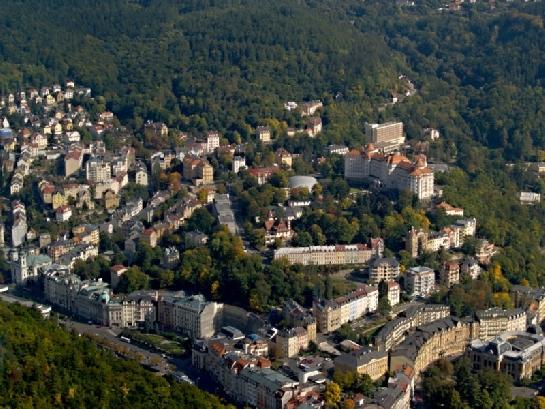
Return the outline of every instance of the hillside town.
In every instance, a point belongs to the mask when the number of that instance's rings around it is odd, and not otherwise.
[[[129,342],[134,334],[177,334],[187,340],[186,358],[205,386],[238,405],[266,409],[322,408],[333,392],[358,408],[405,409],[421,400],[421,375],[437,360],[467,358],[476,372],[487,368],[508,375],[515,383],[529,380],[545,363],[545,339],[541,327],[545,319],[545,290],[524,284],[507,286],[494,260],[503,250],[480,230],[478,218],[444,199],[440,182],[441,165],[406,140],[403,122],[367,123],[361,146],[331,145],[309,158],[302,149],[289,150],[292,140],[312,141],[323,131],[322,101],[286,102],[284,109],[298,118],[297,127],[284,127],[269,123],[255,128],[247,140],[232,142],[213,129],[195,135],[168,128],[164,123],[148,121],[138,130],[127,129],[88,89],[68,80],[63,86],[57,84],[12,93],[0,99],[3,118],[0,131],[2,192],[0,232],[2,291],[52,307],[53,313],[94,326],[109,327]],[[239,278],[229,267],[244,259],[241,269],[251,269],[253,257],[260,257],[258,262],[291,275],[324,279],[313,288],[285,291],[275,305],[248,282],[249,302],[238,297]],[[490,304],[474,310],[452,304],[444,294],[457,285],[479,285],[484,275],[495,282]],[[377,207],[392,209],[404,200],[399,212],[384,210],[384,230],[371,228],[373,217],[363,218],[363,208],[372,206],[369,197],[385,195]],[[349,387],[335,390],[347,372],[370,383],[373,393]],[[438,129],[422,129],[422,142],[431,143],[441,138]],[[230,274],[227,279],[211,278],[217,262]],[[520,202],[535,203],[536,197],[521,193]]]

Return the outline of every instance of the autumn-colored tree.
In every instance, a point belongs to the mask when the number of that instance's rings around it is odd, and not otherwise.
[[[341,389],[339,385],[335,382],[332,381],[327,384],[325,389],[324,396],[326,403],[328,406],[333,407],[340,401],[341,397]]]

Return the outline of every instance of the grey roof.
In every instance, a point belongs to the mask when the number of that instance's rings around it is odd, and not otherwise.
[[[286,387],[296,386],[299,383],[294,381],[282,374],[269,368],[247,367],[240,372],[240,375],[254,382],[255,384],[262,385],[269,391],[273,392]]]
[[[305,188],[305,187],[309,189],[309,191],[312,190],[312,189],[317,182],[316,178],[315,178],[311,176],[293,176],[289,178],[288,183],[289,188],[293,189],[296,188]]]
[[[391,267],[395,268],[399,267],[399,265],[398,261],[394,258],[380,258],[375,260],[374,260],[372,264],[372,267],[377,267],[382,265],[387,264]]]
[[[340,363],[345,365],[354,367],[355,368],[367,364],[371,361],[384,358],[388,356],[388,353],[385,351],[374,351],[367,347],[363,347],[358,350],[342,354],[335,359],[335,363]]]

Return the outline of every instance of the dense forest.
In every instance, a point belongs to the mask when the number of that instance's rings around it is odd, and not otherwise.
[[[39,312],[20,306],[0,303],[0,392],[0,408],[42,408],[61,407],[70,408],[95,407],[99,408],[122,407],[147,408],[203,408],[214,409],[227,408],[218,399],[188,384],[169,383],[165,379],[147,372],[136,363],[115,358],[112,354],[100,351],[91,341],[61,329],[55,320],[42,320]]]
[[[483,145],[501,152],[507,160],[528,159],[543,145],[544,97],[543,93],[545,40],[542,18],[545,8],[541,3],[500,5],[491,12],[486,4],[477,3],[457,13],[438,12],[439,1],[417,2],[416,7],[397,7],[394,2],[342,0],[269,1],[237,0],[193,1],[103,1],[21,0],[4,5],[0,11],[0,86],[4,90],[69,78],[92,87],[95,94],[106,96],[110,108],[124,120],[138,127],[146,119],[161,120],[185,130],[221,129],[229,138],[248,137],[251,127],[275,119],[291,122],[296,120],[281,110],[283,101],[320,98],[326,102],[325,121],[331,125],[322,137],[327,141],[361,143],[363,121],[394,117],[405,120],[409,137],[419,137],[422,126],[436,126],[455,147],[448,151],[468,167],[474,166],[474,148]],[[406,102],[383,110],[379,108],[389,95],[400,87],[398,75],[407,75],[417,86],[418,94]]]
[[[545,284],[540,270],[545,261],[541,248],[545,243],[545,206],[521,207],[516,196],[521,189],[545,193],[545,182],[519,165],[524,161],[544,159],[545,95],[542,88],[545,78],[545,35],[542,18],[545,12],[544,3],[499,2],[494,10],[483,2],[465,6],[458,12],[440,11],[441,1],[425,0],[413,7],[399,6],[394,1],[318,0],[291,1],[237,0],[140,0],[108,2],[101,0],[21,0],[7,3],[0,10],[0,91],[70,79],[93,88],[95,96],[104,96],[108,107],[137,132],[146,119],[165,121],[169,126],[191,132],[218,128],[230,142],[250,140],[254,128],[260,124],[270,124],[278,137],[271,148],[262,147],[260,156],[251,145],[246,153],[250,164],[265,165],[278,146],[302,155],[293,165],[297,173],[318,172],[334,181],[326,187],[322,212],[309,214],[295,227],[301,234],[298,244],[330,242],[339,236],[342,242],[361,242],[376,234],[384,236],[391,251],[399,251],[408,226],[418,223],[418,206],[388,205],[386,196],[342,202],[340,210],[333,200],[345,199],[349,188],[342,182],[342,162],[332,160],[329,168],[309,164],[328,143],[345,143],[353,147],[363,144],[363,122],[370,120],[402,119],[410,141],[420,138],[422,127],[432,126],[441,130],[441,140],[430,146],[429,157],[458,168],[436,179],[444,188],[446,199],[479,219],[479,233],[504,249],[497,259],[504,275],[513,283]],[[282,137],[278,131],[301,120],[282,109],[285,100],[323,99],[325,132],[317,139]],[[286,181],[278,180],[262,189],[244,181],[241,203],[249,216],[262,216]],[[417,93],[398,104],[387,104],[391,93],[403,93],[402,74],[414,82]],[[264,282],[235,275],[249,296],[255,283]],[[226,285],[211,274],[204,282],[208,295],[216,281]],[[225,166],[220,157],[214,164],[217,170]],[[271,301],[278,297],[273,289]]]

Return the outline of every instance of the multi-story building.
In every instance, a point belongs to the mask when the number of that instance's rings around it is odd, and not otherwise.
[[[463,245],[465,237],[470,236],[474,236],[476,231],[476,218],[457,220],[455,224],[445,227],[439,232],[430,232],[424,229],[415,229],[414,227],[409,231],[406,243],[406,248],[413,258],[427,252],[436,252],[442,249],[447,250],[453,248],[458,248]]]
[[[410,268],[406,275],[406,289],[409,294],[416,296],[426,297],[433,293],[435,289],[435,272],[431,269],[427,267],[421,266]]]
[[[302,327],[307,330],[309,342],[311,341],[316,342],[316,320],[311,313],[296,302],[296,301],[290,299],[285,301],[282,307],[282,314],[283,318],[287,324],[293,327]]]
[[[388,122],[383,124],[372,123],[374,124],[366,123],[365,126],[365,132],[367,140],[378,148],[386,152],[397,149],[403,145],[405,141],[403,130],[403,122]]]
[[[440,273],[440,284],[449,287],[459,283],[460,269],[458,262],[454,261],[448,261],[443,264],[442,270],[441,268]]]
[[[83,150],[78,146],[74,146],[69,148],[66,154],[64,159],[65,171],[65,176],[68,177],[79,171],[81,169],[83,161]]]
[[[353,244],[351,245],[315,246],[305,247],[284,247],[276,250],[274,254],[274,259],[280,259],[284,258],[288,260],[290,264],[313,265],[332,265],[355,264],[365,264],[370,261],[373,257],[381,257],[380,247],[371,245],[371,247],[365,244]]]
[[[507,332],[485,343],[480,339],[472,341],[466,355],[476,371],[490,369],[507,374],[515,381],[520,381],[524,379],[528,379],[545,364],[545,338],[541,335],[532,334],[522,331],[517,332]]]
[[[314,137],[321,133],[322,129],[322,121],[320,117],[313,117],[308,119],[306,123],[305,130],[306,134],[310,137]]]
[[[242,169],[246,168],[246,163],[245,158],[244,156],[236,155],[233,158],[232,167],[232,171],[235,173],[237,173]]]
[[[206,139],[206,143],[207,147],[206,149],[207,153],[213,153],[220,145],[220,136],[218,131],[209,131],[207,134]]]
[[[260,142],[265,143],[270,143],[271,139],[271,131],[269,127],[262,126],[258,126],[256,130],[257,137]]]
[[[286,150],[282,148],[280,148],[275,152],[275,156],[276,164],[281,167],[286,166],[284,167],[291,168],[292,166],[293,160],[293,156]]]
[[[519,285],[512,285],[510,291],[510,293],[514,299],[515,305],[518,308],[526,310],[529,320],[534,315],[536,319],[536,324],[541,324],[545,319],[545,288],[535,288]]]
[[[386,282],[387,288],[387,297],[390,304],[390,306],[394,306],[400,303],[400,286],[397,282],[393,280],[390,280]]]
[[[140,164],[137,168],[135,172],[135,182],[137,185],[144,186],[148,186],[148,176],[147,169],[144,164]]]
[[[201,295],[186,296],[183,292],[173,294],[168,294],[160,297],[158,302],[157,313],[157,321],[162,327],[172,329],[185,334],[194,339],[201,338],[208,338],[212,337],[218,328],[221,320],[223,305],[215,302],[208,301]]]
[[[369,283],[373,284],[377,284],[384,280],[386,281],[393,280],[398,278],[400,273],[400,267],[398,261],[394,258],[381,258],[373,261],[369,268]]]
[[[388,353],[385,351],[374,351],[366,347],[348,353],[344,353],[334,359],[335,371],[363,374],[367,374],[374,381],[382,377],[388,370]]]
[[[460,272],[464,275],[474,280],[478,278],[480,275],[482,271],[482,269],[476,260],[472,257],[467,257],[462,263],[460,267]]]
[[[196,185],[209,184],[213,182],[213,167],[206,160],[202,159],[189,155],[184,157],[183,164],[183,175],[184,179],[192,181]]]
[[[410,308],[403,312],[401,316],[389,322],[379,331],[374,340],[375,346],[380,350],[388,351],[405,339],[410,330],[414,329],[419,326],[425,325],[440,319],[450,316],[450,307],[445,305],[433,304],[425,304]]]
[[[82,281],[79,277],[69,273],[69,268],[57,266],[48,270],[43,274],[44,294],[45,299],[52,304],[62,309],[86,320],[90,320],[102,325],[123,328],[150,325],[155,321],[155,309],[153,296],[146,293],[135,293],[122,297],[112,297],[109,285],[100,279],[96,281],[90,280]]]
[[[269,360],[263,357],[246,353],[244,346],[239,349],[224,338],[205,341],[200,341],[195,343],[192,350],[192,363],[196,368],[207,371],[214,381],[221,385],[226,394],[241,405],[247,405],[264,409],[285,409],[291,399],[299,396],[303,391],[299,386],[299,382],[293,380],[270,368],[271,364]]]
[[[98,158],[93,158],[88,160],[86,164],[86,178],[89,183],[99,183],[104,182],[111,179],[112,175],[111,163],[110,163]]]
[[[425,155],[418,155],[413,163],[406,157],[398,153],[387,155],[379,153],[374,146],[369,145],[360,151],[355,150],[348,153],[344,158],[344,164],[345,178],[349,180],[364,180],[372,178],[376,179],[382,186],[388,189],[393,189],[401,191],[408,190],[412,192],[421,200],[428,200],[433,196],[434,182],[434,173],[427,165],[427,161]]]
[[[314,302],[314,313],[317,323],[318,329],[323,333],[328,333],[334,331],[339,328],[344,324],[357,319],[368,313],[376,311],[378,306],[378,288],[375,286],[362,285],[357,289],[346,295],[330,300],[318,300]]]
[[[389,371],[394,372],[401,370],[406,366],[414,368],[416,378],[432,363],[437,360],[443,358],[449,358],[463,355],[467,346],[475,338],[473,330],[473,326],[471,322],[458,319],[453,317],[448,317],[418,328],[402,342],[390,352],[390,364]]]
[[[501,308],[491,308],[486,310],[477,312],[476,317],[479,324],[479,339],[486,341],[495,337],[504,332],[521,331],[525,331],[527,327],[527,316],[525,311],[521,309],[502,310]]]
[[[295,357],[302,351],[308,348],[309,342],[309,335],[306,329],[302,327],[289,328],[291,329],[280,330],[276,336],[274,344],[274,351],[275,357],[279,359]]]

